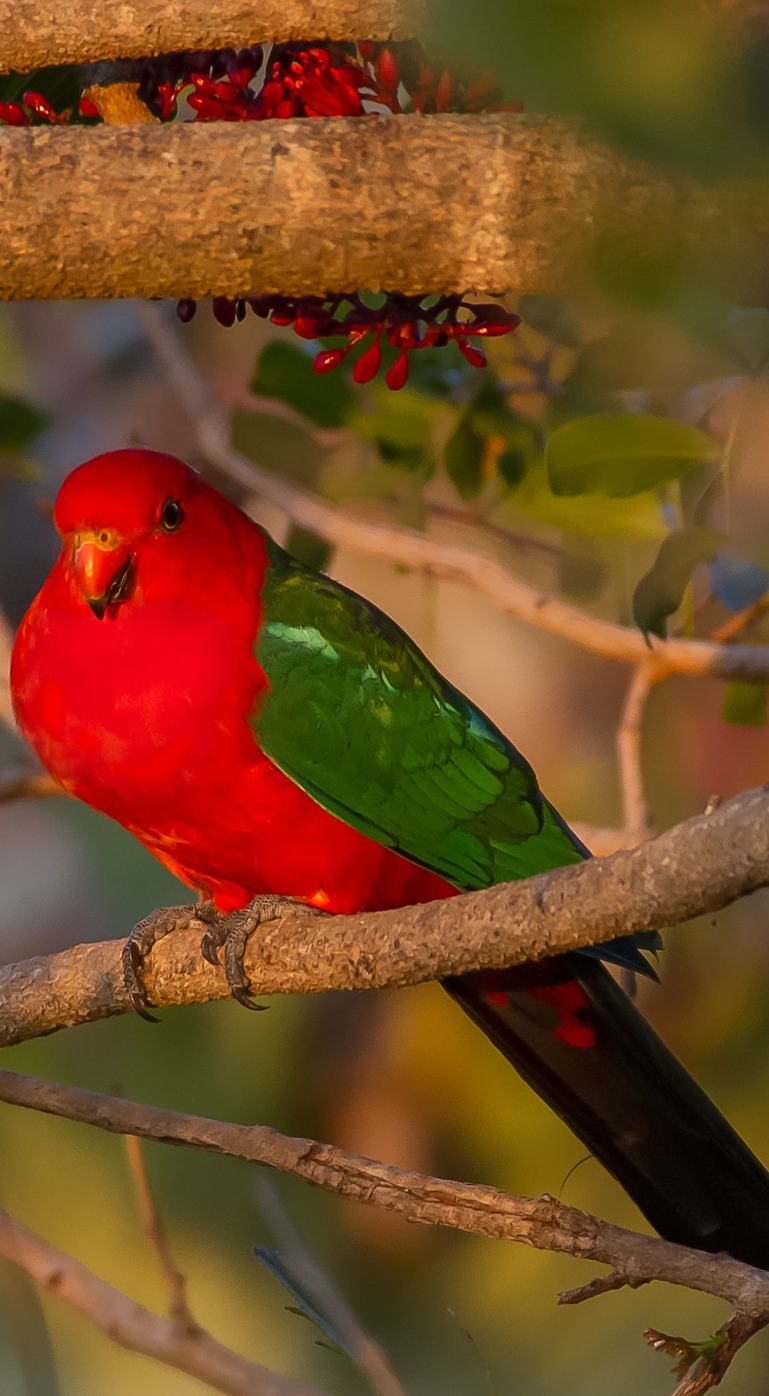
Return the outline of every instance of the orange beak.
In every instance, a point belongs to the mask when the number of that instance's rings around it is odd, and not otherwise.
[[[98,619],[103,619],[108,606],[118,604],[128,597],[134,578],[134,569],[132,556],[128,547],[124,545],[104,547],[91,540],[80,543],[74,550],[73,559],[74,572],[81,591],[89,606]]]

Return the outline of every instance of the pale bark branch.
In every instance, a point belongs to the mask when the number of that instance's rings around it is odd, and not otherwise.
[[[218,0],[214,6],[205,0],[165,0],[161,6],[154,0],[103,0],[96,9],[82,0],[70,0],[64,5],[26,0],[0,0],[0,71],[25,71],[50,64],[85,63],[99,59],[145,57],[167,52],[244,46],[259,42],[320,39],[379,39],[412,37],[421,30],[425,0],[260,0],[258,6],[245,0]]]
[[[39,798],[51,796],[63,796],[67,793],[50,774],[43,771],[0,774],[0,804],[7,803],[22,798]]]
[[[96,1275],[80,1262],[52,1245],[0,1209],[0,1254],[21,1268],[38,1284],[90,1319],[110,1340],[188,1374],[227,1396],[321,1396],[316,1389],[273,1373],[230,1350],[202,1331],[189,1332],[173,1321],[155,1314]]]
[[[11,698],[9,670],[13,640],[13,633],[4,612],[0,608],[0,720],[15,733],[17,729]]]
[[[136,310],[173,388],[189,414],[203,458],[233,483],[277,507],[294,523],[338,546],[345,546],[436,577],[461,583],[491,599],[501,611],[602,657],[633,664],[647,664],[652,658],[662,672],[730,679],[769,680],[769,646],[720,644],[677,637],[649,646],[640,631],[586,613],[521,580],[499,559],[462,546],[447,544],[418,531],[376,522],[342,511],[313,494],[251,462],[231,447],[229,414],[215,400],[211,387],[186,353],[180,336],[174,333],[160,307],[140,304]]]
[[[769,240],[769,190],[763,182],[703,189],[684,179],[675,183],[589,139],[577,124],[529,114],[498,113],[226,123],[1,129],[0,134],[0,201],[3,229],[0,257],[0,298],[161,297],[278,293],[299,294],[383,289],[405,292],[553,292],[573,287],[599,239],[659,256],[670,247],[749,276],[762,270],[763,248]]]
[[[708,815],[698,816],[633,849],[457,898],[384,912],[332,917],[292,917],[265,923],[250,943],[245,963],[255,994],[319,992],[330,989],[365,989],[407,985],[483,968],[500,968],[604,941],[619,935],[669,925],[712,911],[769,883],[769,786],[740,793]],[[32,959],[0,970],[0,1045],[6,1045],[130,1010],[120,970],[120,941],[80,945],[56,955]],[[156,944],[145,970],[150,999],[157,1007],[225,998],[229,992],[222,972],[203,960],[198,949],[203,927],[191,917],[189,926]]]
[[[545,1195],[536,1199],[512,1196],[490,1186],[453,1181],[402,1169],[311,1140],[286,1136],[266,1126],[233,1124],[185,1114],[0,1070],[0,1100],[122,1134],[129,1133],[171,1144],[181,1144],[236,1157],[286,1172],[346,1197],[396,1213],[410,1221],[504,1239],[608,1265],[623,1284],[636,1287],[657,1279],[722,1298],[742,1314],[753,1316],[769,1315],[769,1274],[724,1255],[715,1256],[622,1228],[598,1219]]]
[[[650,657],[646,662],[638,664],[631,675],[616,734],[616,748],[623,814],[622,827],[631,843],[641,842],[649,837],[649,824],[642,765],[642,727],[648,699],[655,683],[666,676],[666,669],[658,667],[655,659]]]

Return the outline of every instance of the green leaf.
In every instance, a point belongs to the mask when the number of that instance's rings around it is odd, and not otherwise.
[[[394,395],[380,384],[374,384],[372,392],[376,408],[372,411],[358,408],[348,417],[348,426],[360,438],[374,443],[383,462],[407,471],[430,470],[432,463],[432,422],[447,415],[449,410],[443,403],[433,400],[429,401],[407,387]]]
[[[476,432],[471,412],[466,410],[460,415],[457,425],[444,446],[444,463],[449,477],[462,498],[469,501],[479,496],[483,483],[483,461],[486,447],[485,438]]]
[[[315,487],[329,452],[311,435],[311,429],[270,414],[235,410],[231,420],[231,437],[233,446],[257,465],[308,487]]]
[[[315,424],[325,427],[339,427],[346,424],[348,416],[356,404],[356,394],[343,369],[339,369],[323,374],[317,374],[313,371],[311,358],[303,351],[288,343],[277,340],[269,342],[259,357],[250,386],[252,392],[263,396],[276,398],[288,404]]]
[[[528,469],[521,483],[509,498],[510,510],[550,527],[593,538],[621,538],[641,542],[656,542],[662,540],[668,533],[656,494],[648,491],[626,498],[597,497],[586,495],[563,496],[554,494],[550,488],[544,466],[536,464]]]
[[[504,483],[514,489],[522,480],[528,464],[528,456],[525,450],[521,449],[511,450],[507,449],[499,458],[497,462],[497,470]]]
[[[692,527],[669,535],[662,544],[652,567],[640,580],[633,595],[632,608],[634,621],[647,637],[652,634],[664,639],[666,635],[666,621],[679,607],[685,590],[696,567],[702,563],[710,561],[727,540],[724,535],[706,528]]]
[[[724,696],[722,714],[725,721],[733,725],[744,726],[766,726],[767,716],[767,684],[738,681],[733,681],[727,684]]]
[[[80,96],[81,84],[78,66],[73,65],[63,65],[36,69],[26,73],[10,72],[0,76],[0,101],[22,103],[24,93],[30,91],[38,92],[49,100],[57,112],[76,107]]]
[[[273,1276],[296,1302],[296,1308],[289,1306],[289,1310],[311,1321],[328,1339],[334,1351],[347,1355],[358,1366],[359,1358],[336,1326],[322,1310],[305,1277],[298,1274],[278,1251],[268,1246],[253,1247],[253,1255]]]
[[[333,550],[327,540],[308,530],[295,525],[290,530],[284,545],[289,553],[307,566],[319,571],[326,570]]]
[[[37,435],[49,425],[51,420],[50,415],[17,396],[0,393],[0,450],[21,450]]]
[[[627,497],[678,478],[696,465],[717,458],[719,450],[718,444],[697,428],[670,419],[644,414],[593,415],[572,421],[554,431],[546,442],[545,453],[549,481],[554,493],[564,495],[596,493],[616,497]]]

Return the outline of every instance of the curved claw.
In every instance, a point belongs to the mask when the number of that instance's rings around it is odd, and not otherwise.
[[[213,931],[210,929],[204,933],[200,943],[200,948],[203,958],[210,964],[215,967],[220,967],[220,960],[218,950],[218,944]]]
[[[129,995],[132,1007],[138,1016],[148,1023],[159,1024],[161,1020],[148,1010],[146,994],[143,989],[131,991]]]
[[[239,986],[230,985],[232,997],[242,1006],[252,1011],[267,1011],[269,1005],[262,1004],[254,999],[248,989],[244,989]]]

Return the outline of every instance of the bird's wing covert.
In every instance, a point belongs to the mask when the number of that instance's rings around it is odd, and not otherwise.
[[[279,768],[327,810],[381,844],[393,848],[462,888],[476,888],[529,875],[583,857],[585,852],[542,795],[531,767],[491,722],[438,674],[406,634],[378,609],[339,584],[302,566],[269,540],[269,564],[263,589],[263,618],[255,653],[270,688],[251,719],[260,747]]]

